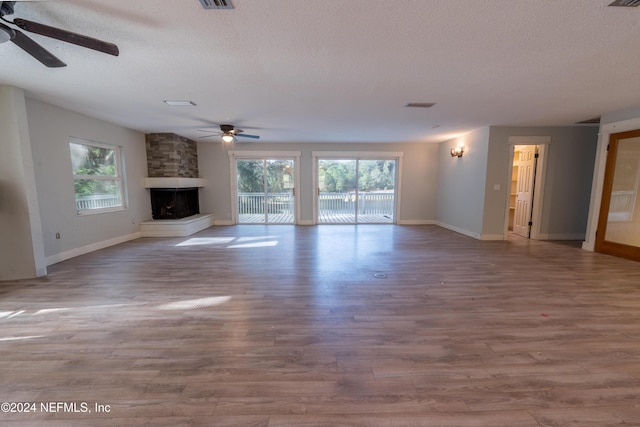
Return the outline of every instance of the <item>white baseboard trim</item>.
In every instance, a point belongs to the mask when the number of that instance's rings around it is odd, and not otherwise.
[[[467,236],[472,237],[476,239],[481,240],[481,235],[478,233],[472,232],[468,230],[439,221],[436,221],[435,224],[441,227]]]
[[[316,225],[313,220],[300,220],[297,225],[310,226]]]
[[[558,233],[556,234],[552,233],[547,234],[539,234],[539,240],[578,240],[585,241],[585,233]]]
[[[595,251],[595,242],[591,241],[586,241],[585,239],[582,244],[582,249],[593,252]]]
[[[399,225],[436,225],[436,221],[432,220],[398,220],[397,223]]]
[[[62,252],[46,257],[46,265],[48,266],[82,255],[122,243],[140,238],[142,234],[139,232],[129,234],[125,235],[99,242]]]
[[[214,222],[214,226],[229,226],[234,225],[233,221],[231,220],[215,220]]]

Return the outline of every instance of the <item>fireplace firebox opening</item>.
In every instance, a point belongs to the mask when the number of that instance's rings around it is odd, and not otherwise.
[[[152,217],[154,220],[159,219],[179,219],[194,215],[199,214],[199,205],[198,188],[151,188],[150,192],[152,208]]]

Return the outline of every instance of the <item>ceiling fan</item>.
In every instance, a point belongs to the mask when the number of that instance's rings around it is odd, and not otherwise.
[[[25,31],[34,33],[105,53],[116,56],[120,55],[117,45],[79,34],[20,18],[16,18],[11,21],[6,19],[5,16],[14,14],[14,9],[15,1],[2,1],[0,4],[0,18],[4,23],[0,22],[0,43],[11,41],[43,64],[48,67],[64,67],[66,64],[26,35],[14,27],[17,27]]]
[[[245,134],[242,129],[235,129],[233,125],[225,124],[220,124],[220,132],[215,132],[201,137],[204,138],[215,136],[221,136],[223,141],[228,143],[235,141],[236,137],[256,139],[261,138],[257,135]],[[204,132],[212,132],[209,130],[198,130]]]

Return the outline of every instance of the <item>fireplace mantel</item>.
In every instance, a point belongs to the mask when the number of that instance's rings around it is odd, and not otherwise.
[[[201,178],[170,177],[153,177],[151,178],[145,178],[145,188],[183,188],[204,187],[205,183],[205,180]]]

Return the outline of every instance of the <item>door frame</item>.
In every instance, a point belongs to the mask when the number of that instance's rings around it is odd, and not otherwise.
[[[598,252],[639,261],[638,251],[638,247],[612,241],[605,240],[607,228],[614,177],[616,166],[619,141],[623,139],[640,137],[640,129],[635,129],[626,131],[611,133],[608,140],[602,191],[600,201],[600,206],[594,246],[594,250]]]
[[[531,236],[532,213],[533,203],[536,195],[535,180],[539,155],[539,149],[537,145],[516,145],[514,148],[514,166],[516,149],[519,149],[519,153],[517,176],[514,181],[513,172],[515,165],[512,169],[512,187],[514,182],[516,183],[515,194],[514,218],[511,231],[515,234],[529,239]],[[522,208],[520,194],[525,193],[529,199]],[[528,180],[530,186],[524,191],[520,191]],[[523,162],[528,162],[531,168],[527,172]],[[509,220],[511,223],[511,204],[510,202]],[[525,220],[522,224],[518,224],[521,219]],[[510,197],[514,197],[514,193],[510,193]],[[533,155],[527,159],[528,155]]]
[[[258,160],[281,159],[293,160],[294,164],[294,207],[295,211],[294,218],[294,225],[299,224],[300,212],[300,162],[301,152],[297,151],[234,151],[228,151],[230,166],[231,202],[231,219],[232,225],[238,225],[238,214],[237,167],[236,160]]]
[[[598,135],[598,140],[594,170],[587,227],[586,237],[582,245],[583,250],[595,251],[595,244],[596,234],[600,214],[607,157],[607,149],[611,134],[640,129],[640,118],[635,118],[626,120],[604,124],[600,126],[600,131]]]
[[[318,198],[317,194],[319,177],[318,176],[318,159],[325,159],[350,160],[396,160],[396,171],[394,191],[394,199],[395,203],[394,210],[394,220],[392,224],[398,224],[398,220],[400,213],[400,203],[402,168],[402,161],[404,154],[403,152],[392,152],[388,151],[376,152],[320,151],[312,151],[313,167],[313,175],[312,179],[313,189],[312,205],[313,213],[313,224],[318,225]]]
[[[536,164],[534,184],[534,190],[531,220],[532,224],[529,239],[534,240],[542,240],[541,227],[542,212],[544,196],[544,188],[547,166],[547,160],[549,147],[551,140],[551,136],[510,136],[508,140],[509,158],[507,177],[507,185],[505,203],[505,217],[503,233],[505,241],[511,232],[508,230],[509,222],[510,192],[515,146],[518,145],[536,145],[538,148],[538,158]]]

